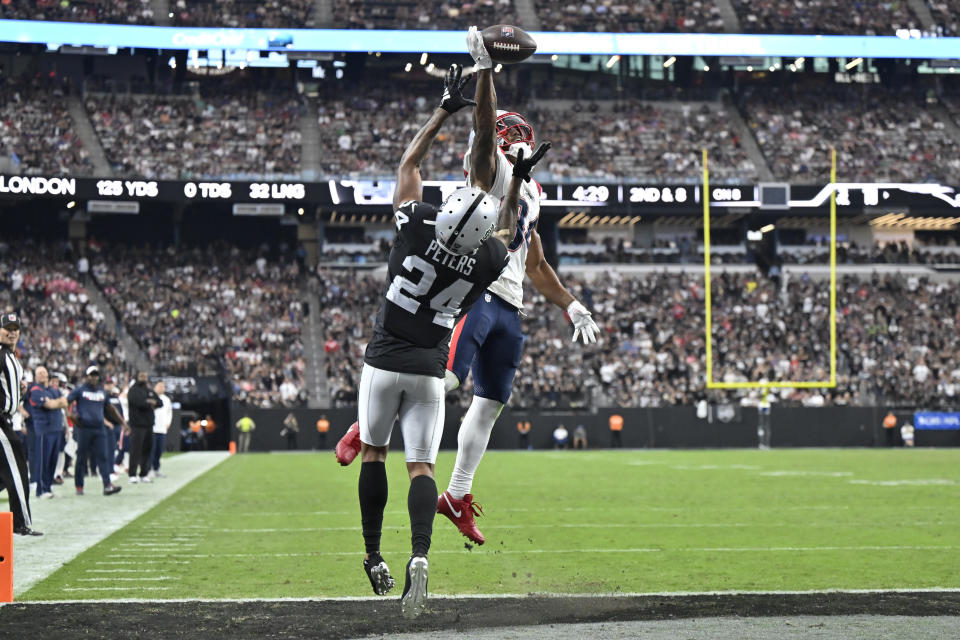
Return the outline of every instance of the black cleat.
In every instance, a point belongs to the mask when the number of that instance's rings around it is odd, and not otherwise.
[[[395,585],[395,581],[390,574],[388,566],[382,558],[379,553],[371,554],[369,558],[365,558],[363,562],[364,569],[368,577],[373,588],[374,593],[378,595],[384,595],[390,591]]]
[[[424,610],[427,596],[428,574],[428,565],[427,558],[423,556],[412,556],[406,567],[406,580],[401,602],[401,613],[404,618],[410,619],[418,617]]]
[[[103,493],[106,496],[112,495],[121,492],[122,487],[115,485],[110,485],[104,488]]]
[[[25,525],[21,525],[21,526],[14,528],[13,532],[18,535],[29,536],[40,536],[44,535],[43,533],[32,529]]]

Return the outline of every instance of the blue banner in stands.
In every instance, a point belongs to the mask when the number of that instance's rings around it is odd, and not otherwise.
[[[914,416],[914,425],[916,430],[960,430],[960,413],[956,412],[916,412]]]
[[[59,45],[169,49],[223,49],[338,52],[466,53],[464,31],[390,30],[194,28],[10,20],[0,20],[0,41]],[[960,38],[925,38],[886,36],[824,36],[802,35],[571,33],[532,32],[540,54],[704,55],[837,57],[944,59],[960,57]]]

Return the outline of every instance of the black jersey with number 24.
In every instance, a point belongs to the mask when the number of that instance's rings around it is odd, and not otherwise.
[[[435,238],[436,207],[420,201],[411,201],[402,204],[395,214],[397,235],[390,253],[388,279],[383,302],[379,310],[373,336],[366,349],[365,362],[376,368],[396,372],[443,377],[449,350],[450,335],[459,317],[467,311],[489,285],[499,277],[509,262],[507,249],[501,241],[491,237],[472,255],[458,256],[441,249]]]

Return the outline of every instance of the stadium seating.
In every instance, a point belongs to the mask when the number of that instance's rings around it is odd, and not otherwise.
[[[939,115],[913,94],[900,95],[892,92],[839,89],[823,89],[814,95],[806,91],[772,90],[755,91],[744,96],[744,107],[762,152],[777,178],[797,182],[820,182],[829,176],[829,147],[837,147],[840,178],[851,180],[928,181],[934,180],[950,182],[960,169],[960,157],[955,153],[956,142],[946,129]]]
[[[930,10],[936,26],[938,35],[956,37],[960,32],[960,1],[956,0],[927,0],[927,4]]]
[[[91,173],[92,166],[87,153],[74,129],[73,123],[67,111],[63,96],[68,87],[45,75],[5,80],[0,101],[0,156],[10,161],[13,171],[25,174],[61,174],[84,175]]]
[[[371,29],[465,29],[471,25],[510,24],[522,24],[517,20],[513,0],[477,0],[473,2],[450,2],[446,0],[333,0],[334,22],[338,28]]]
[[[171,0],[170,9],[173,14],[173,24],[180,26],[204,26],[264,28],[303,28],[309,25],[315,9],[315,0],[269,0],[265,2],[252,0]]]
[[[191,179],[203,177],[265,177],[299,174],[301,135],[299,119],[302,107],[296,97],[239,93],[208,96],[151,96],[90,93],[85,97],[86,107],[109,160],[118,175],[132,175],[164,179]]]
[[[90,302],[85,288],[93,283],[79,281],[75,261],[67,243],[49,244],[8,236],[0,240],[0,309],[21,309],[24,324],[20,350],[21,362],[28,371],[43,364],[52,373],[64,373],[72,383],[80,380],[86,367],[95,363],[100,367],[105,377],[117,377],[127,374],[126,357],[111,323],[107,321],[103,310]]]
[[[611,272],[593,281],[564,276],[564,283],[593,309],[604,334],[600,345],[586,347],[570,342],[571,330],[561,311],[528,287],[525,353],[510,405],[518,407],[641,406],[689,405],[708,396],[704,386],[703,288],[701,275],[660,273],[641,277]],[[828,391],[791,389],[776,393],[775,403],[810,406],[829,404],[912,403],[934,408],[950,402],[960,393],[960,358],[949,345],[953,339],[953,311],[960,306],[960,285],[889,274],[870,278],[842,277],[839,283],[838,388]],[[716,378],[731,381],[826,379],[829,375],[827,319],[829,290],[824,281],[802,278],[792,280],[784,298],[768,283],[746,275],[729,275],[714,280],[714,369]],[[315,286],[322,292],[327,343],[327,372],[333,398],[339,406],[353,406],[365,342],[370,334],[372,318],[383,285],[378,278],[355,278],[352,273],[320,271]],[[756,393],[710,393],[710,398],[737,398],[744,403],[756,403]],[[473,392],[469,382],[451,396],[465,407]]]
[[[562,0],[534,0],[542,30],[551,31],[628,32],[723,32],[723,20],[715,0],[668,0],[664,1],[640,0],[629,2],[622,0],[591,0],[581,3],[566,2]]]
[[[920,29],[920,22],[913,14],[906,0],[892,0],[876,2],[837,2],[818,0],[797,0],[790,2],[782,0],[733,0],[742,32],[751,33],[777,33],[845,35],[894,35],[897,29]]]
[[[53,0],[6,0],[0,4],[0,18],[5,19],[86,22],[125,24],[154,24],[154,17],[151,0],[73,0],[69,1]]]
[[[303,305],[297,281],[298,265],[270,261],[258,254],[222,245],[215,245],[189,251],[120,250],[101,255],[92,265],[97,281],[124,324],[158,370],[171,375],[226,374],[233,383],[235,398],[260,407],[301,404],[305,363],[299,337],[303,320]]]

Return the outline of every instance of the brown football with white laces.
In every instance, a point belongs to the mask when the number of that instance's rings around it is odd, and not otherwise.
[[[512,25],[495,25],[486,28],[481,32],[484,44],[492,60],[497,63],[508,64],[520,62],[530,57],[538,49],[535,41],[527,32],[520,28]]]

